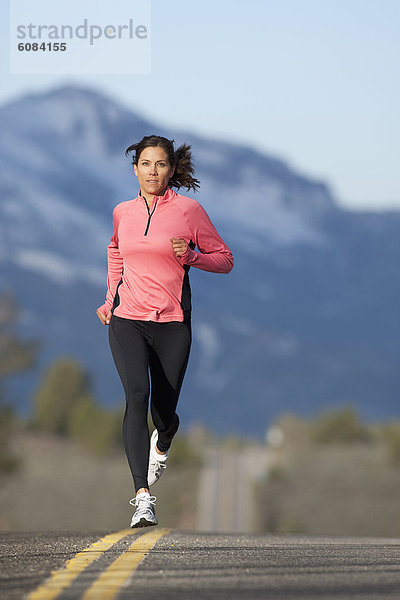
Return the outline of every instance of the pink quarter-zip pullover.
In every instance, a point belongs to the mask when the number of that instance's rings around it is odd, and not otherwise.
[[[111,308],[114,315],[130,319],[162,322],[183,320],[190,317],[191,308],[188,272],[191,266],[216,273],[228,273],[233,267],[232,253],[219,235],[203,207],[194,199],[176,193],[173,189],[168,187],[163,196],[155,196],[149,209],[145,199],[140,194],[132,200],[119,203],[113,210],[113,235],[107,248],[108,268],[106,301],[99,309],[106,315]],[[184,255],[177,257],[170,241],[171,237],[184,239],[189,245]],[[193,250],[196,245],[199,252]]]

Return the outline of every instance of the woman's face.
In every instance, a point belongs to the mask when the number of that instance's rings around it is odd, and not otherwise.
[[[174,172],[175,168],[170,166],[167,154],[163,148],[158,146],[152,146],[144,149],[141,153],[137,165],[134,165],[134,171],[138,179],[142,195],[149,195],[153,196],[162,195],[165,189],[168,185],[170,179]]]

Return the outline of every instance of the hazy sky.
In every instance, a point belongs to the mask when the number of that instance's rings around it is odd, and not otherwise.
[[[285,159],[302,173],[326,179],[342,204],[356,208],[400,208],[400,117],[399,112],[400,0],[249,0],[237,3],[226,0],[206,0],[196,3],[185,0],[151,0],[151,74],[140,75],[10,75],[8,56],[8,5],[2,2],[0,9],[1,92],[0,99],[2,103],[30,90],[39,90],[65,83],[83,83],[96,86],[156,122],[185,128],[209,136],[244,142]],[[73,0],[77,14],[84,16],[86,3],[93,7],[93,0]],[[119,0],[118,4],[133,5],[131,0]],[[106,11],[113,5],[106,3]]]

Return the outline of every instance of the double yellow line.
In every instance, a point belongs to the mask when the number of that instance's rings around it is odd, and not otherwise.
[[[93,583],[82,596],[81,600],[112,600],[144,557],[161,537],[169,533],[171,529],[157,528],[136,538],[127,550],[116,559],[110,565]],[[51,577],[35,590],[29,594],[28,600],[53,600],[67,587],[92,563],[117,542],[128,535],[137,534],[137,530],[127,529],[107,535],[67,561],[61,569],[54,571]]]

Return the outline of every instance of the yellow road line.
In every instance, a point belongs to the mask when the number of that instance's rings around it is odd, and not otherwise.
[[[68,560],[62,568],[52,572],[52,576],[35,590],[29,594],[28,600],[52,600],[58,596],[80,573],[100,556],[113,545],[125,536],[137,533],[138,530],[126,529],[105,536],[87,548],[75,555],[72,559]]]
[[[161,537],[169,533],[171,529],[165,529],[159,528],[141,536],[133,542],[129,548],[110,565],[88,589],[80,600],[110,600],[114,599],[121,588],[144,557]]]

